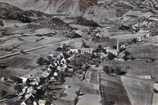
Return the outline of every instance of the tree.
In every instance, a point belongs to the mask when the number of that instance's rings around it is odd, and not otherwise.
[[[62,46],[63,51],[66,51],[67,47],[68,46],[64,43]]]
[[[64,73],[65,72],[60,72],[58,77],[60,82],[60,83],[64,83],[65,82]]]
[[[40,65],[44,65],[44,60],[46,60],[42,57],[38,58],[38,59],[36,63]]]
[[[7,93],[7,91],[3,90],[1,92],[1,97],[4,97]]]
[[[117,46],[113,46],[113,49],[117,49]]]
[[[104,66],[103,69],[103,70],[107,75],[109,72],[109,66]]]
[[[23,87],[22,85],[17,84],[13,86],[15,87],[14,88],[18,93],[22,91]]]
[[[133,38],[135,39],[132,39],[132,42],[137,43],[137,38]]]
[[[114,71],[116,75],[119,75],[121,73],[121,69],[118,67],[116,67],[115,71]]]
[[[0,20],[0,26],[4,27],[2,26],[4,26],[3,20]]]
[[[126,62],[129,58],[127,57],[131,54],[127,51],[125,51],[124,54],[125,54],[123,58]]]
[[[115,56],[114,54],[109,52],[108,55],[108,60],[114,60],[112,59],[116,58],[116,54]]]
[[[102,45],[99,44],[98,47],[98,49],[102,49]]]

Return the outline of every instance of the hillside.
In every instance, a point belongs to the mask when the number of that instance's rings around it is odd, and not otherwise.
[[[21,0],[23,1],[19,0],[0,0],[0,2],[6,2],[10,4],[18,7],[25,10],[37,10],[47,13],[61,13],[73,15],[82,15],[88,8],[92,6],[97,5],[97,0]]]

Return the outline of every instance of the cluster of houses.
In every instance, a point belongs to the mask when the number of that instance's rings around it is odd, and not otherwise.
[[[123,55],[124,57],[125,56],[125,52],[126,48],[130,47],[129,46],[124,44],[120,44],[118,40],[116,46],[113,47],[107,46],[98,45],[97,47],[93,48],[88,45],[84,42],[83,43],[81,47],[82,48],[73,48],[64,44],[64,46],[62,46],[59,48],[57,49],[62,49],[59,51],[65,52],[67,55],[72,56],[69,58],[72,58],[74,56],[82,54],[88,54],[92,55],[92,58],[96,58],[102,60],[102,61],[106,60],[110,60],[107,58],[110,56],[112,56],[112,59],[123,59]],[[122,56],[120,56],[121,54]],[[65,49],[67,50],[64,50]]]
[[[38,81],[33,81],[33,78],[30,80],[30,76],[27,80],[32,81],[28,84],[30,85],[25,86],[25,88],[23,88],[23,93],[26,95],[20,94],[19,94],[22,98],[19,99],[25,99],[24,103],[27,103],[24,105],[31,105],[29,104],[28,104],[27,100],[29,100],[29,101],[30,102],[34,102],[34,103],[38,102],[40,98],[42,98],[43,95],[45,90],[44,89],[42,90],[43,85],[47,84],[45,83],[46,81],[49,85],[50,82],[62,82],[60,81],[59,81],[61,77],[59,77],[59,74],[62,72],[73,72],[73,69],[70,65],[69,67],[68,58],[67,60],[68,56],[64,53],[61,53],[57,56],[52,55],[54,54],[49,54],[48,57],[48,59],[50,63],[45,71],[42,72],[41,76]],[[33,96],[35,95],[39,96],[37,97]],[[32,98],[32,101],[30,101],[31,100]],[[37,88],[34,88],[35,87]],[[38,93],[39,92],[41,93]]]
[[[21,105],[33,105],[31,104],[37,105],[40,103],[45,103],[42,105],[45,105],[46,101],[47,100],[42,100],[45,92],[45,89],[43,85],[46,85],[46,82],[57,82],[60,80],[60,76],[59,76],[61,72],[64,73],[66,72],[73,73],[74,69],[70,62],[76,55],[86,54],[90,54],[94,59],[96,58],[102,60],[108,60],[108,57],[112,55],[113,59],[118,59],[120,53],[124,51],[129,46],[124,45],[120,45],[119,42],[117,43],[116,48],[112,48],[108,46],[104,46],[98,45],[98,47],[96,48],[91,48],[85,44],[85,41],[80,49],[76,49],[66,45],[67,44],[63,44],[63,45],[59,47],[57,51],[61,51],[61,53],[60,54],[56,56],[50,53],[47,57],[47,61],[50,63],[47,66],[46,70],[43,71],[41,75],[38,79],[35,79],[33,75],[31,75],[27,78],[21,77],[16,77],[13,82],[15,86],[20,86],[19,90],[18,88],[18,92],[17,96],[20,101],[22,101]],[[8,81],[10,79],[3,78],[2,80],[4,81]],[[145,38],[149,36],[147,36],[142,37]],[[99,33],[98,34],[99,36]]]
[[[151,36],[148,34],[146,35],[145,35],[135,38],[135,41],[136,43],[139,42],[137,43],[142,42],[146,41],[146,39],[147,39]]]
[[[80,48],[82,49],[77,49],[69,48],[65,51],[63,51],[58,55],[56,56],[52,54],[49,54],[47,58],[49,64],[46,69],[46,70],[43,71],[41,75],[38,79],[31,75],[27,78],[21,77],[17,77],[12,81],[15,86],[19,86],[17,96],[20,101],[22,101],[22,104],[20,105],[30,105],[34,103],[39,104],[39,100],[41,103],[41,101],[43,102],[45,101],[41,100],[43,98],[45,91],[46,90],[42,87],[47,83],[44,82],[56,82],[59,80],[60,80],[59,74],[62,72],[68,72],[72,73],[73,72],[73,68],[71,64],[70,65],[71,58],[72,60],[74,56],[82,54],[91,54],[93,58],[106,59],[109,53],[111,53],[115,55],[116,57],[118,54],[118,53],[117,49],[109,48],[111,47],[106,47],[98,46],[98,48],[96,49],[84,46]],[[62,49],[68,46],[63,45],[65,46],[61,46],[61,50]],[[2,80],[5,81],[9,81],[6,78]]]
[[[14,79],[7,78],[5,77],[1,78],[1,81],[8,82],[12,83],[17,92],[17,94],[15,94],[15,98],[20,101],[20,105],[37,105],[42,103],[46,103],[46,101],[44,100],[42,100],[42,98],[44,95],[44,90],[42,84],[33,77],[33,75],[31,75],[27,78],[21,77],[14,77]]]
[[[59,74],[62,72],[70,71],[73,72],[73,70],[71,66],[70,68],[67,58],[69,57],[66,54],[62,53],[57,56],[52,55],[54,54],[49,54],[48,57],[48,59],[50,63],[45,71],[42,72],[41,77],[40,75],[37,79],[35,76],[31,75],[27,78],[21,77],[16,77],[12,80],[8,78],[2,78],[1,80],[4,82],[8,82],[13,83],[14,86],[18,87],[17,90],[17,98],[21,101],[21,105],[38,105],[42,103],[44,105],[45,105],[46,101],[47,100],[42,100],[45,93],[45,89],[44,87],[45,85],[50,83],[51,82],[62,82],[57,80],[60,80]]]
[[[85,41],[82,46],[80,46],[82,47],[78,49],[69,47],[67,49],[65,52],[67,54],[72,57],[77,55],[84,54],[88,54],[92,55],[93,58],[98,58],[102,60],[106,60],[107,59],[109,54],[112,54],[117,57],[119,52],[119,48],[117,48],[115,49],[108,46],[104,46],[98,45],[98,47],[96,48],[90,48],[87,44],[86,46]],[[65,44],[63,48],[61,45],[60,49],[65,49]],[[126,47],[128,46],[124,46],[124,48]],[[117,47],[119,47],[119,46],[118,44]],[[123,46],[120,47],[121,49],[122,47]]]

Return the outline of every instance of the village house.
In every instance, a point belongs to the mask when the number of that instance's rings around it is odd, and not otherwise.
[[[103,53],[99,53],[100,59],[104,60],[105,59],[107,58],[108,54],[106,54],[102,52]]]
[[[80,52],[80,50],[78,49],[70,49],[68,52],[68,54],[79,54]]]
[[[118,55],[118,51],[115,49],[109,48],[111,47],[106,47],[106,51],[107,53],[111,53],[115,55],[116,57]]]
[[[81,48],[81,54],[87,53],[92,54],[94,49],[92,48]]]

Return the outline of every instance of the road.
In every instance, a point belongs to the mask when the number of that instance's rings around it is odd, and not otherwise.
[[[56,42],[49,44],[44,45],[37,47],[32,48],[21,51],[16,52],[2,56],[0,56],[0,59],[4,59],[9,57],[21,54],[22,52],[26,53],[24,52],[28,52],[40,49],[47,47],[49,47],[55,44],[56,44],[69,40],[67,39],[65,40],[64,40]],[[73,40],[72,38],[71,40]]]

